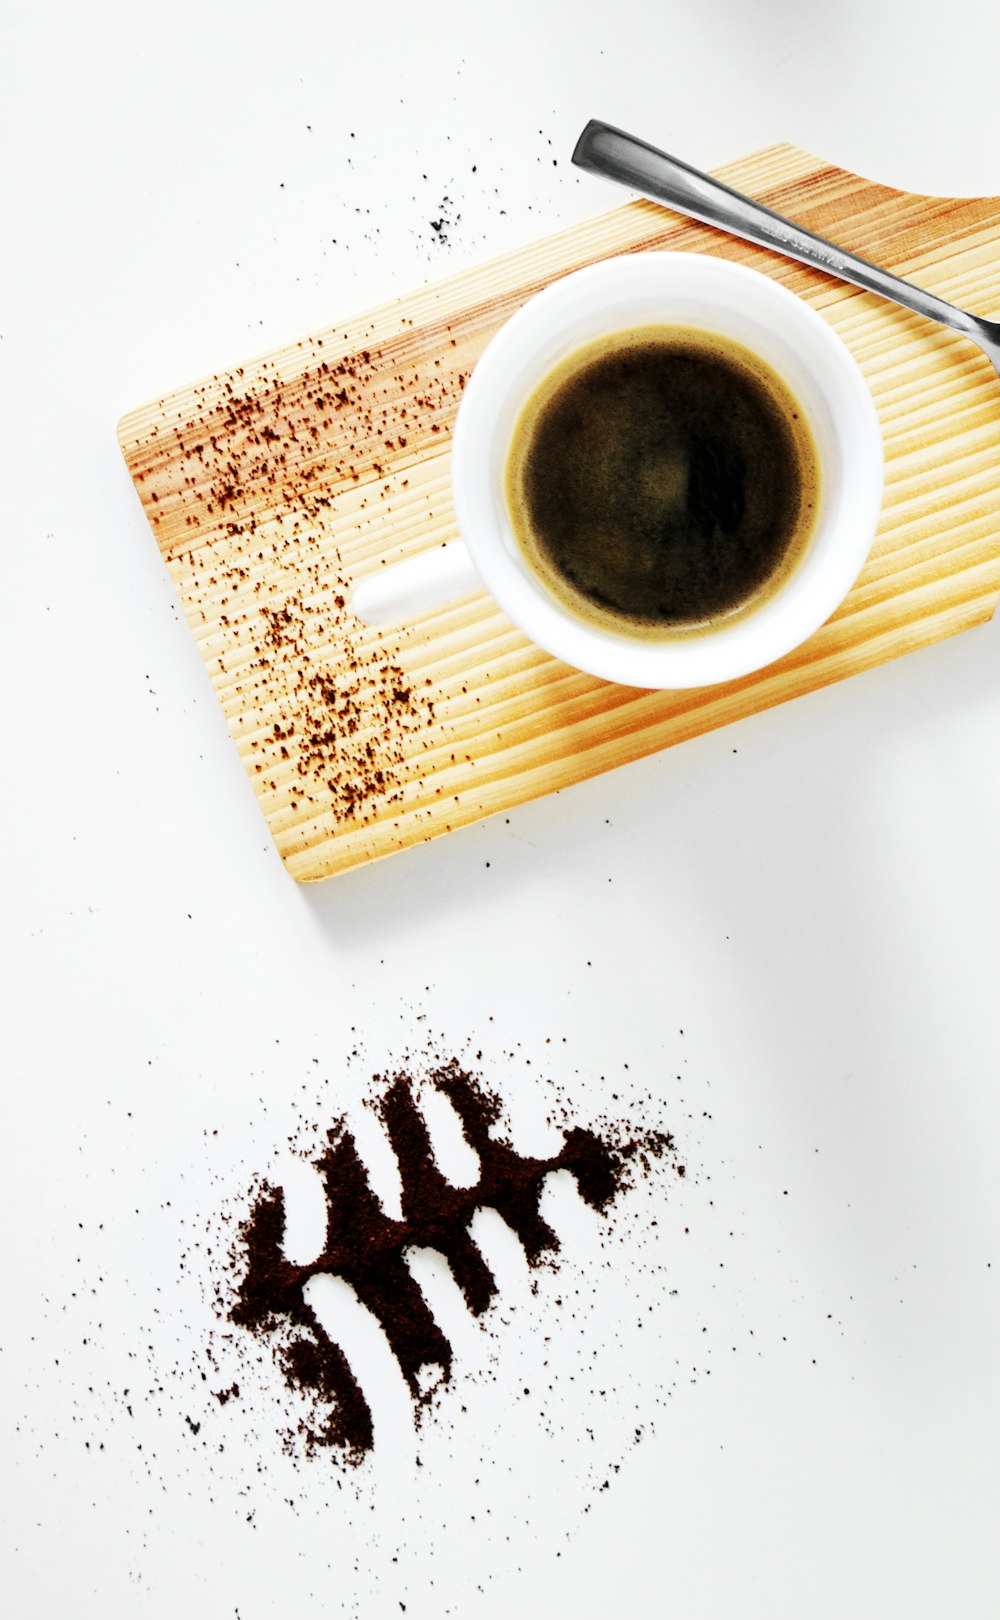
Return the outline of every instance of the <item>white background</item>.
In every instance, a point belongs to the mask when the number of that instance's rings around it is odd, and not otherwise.
[[[140,401],[609,207],[618,195],[568,166],[578,129],[599,115],[707,167],[782,138],[880,181],[935,193],[1000,192],[995,80],[1000,24],[990,0],[793,5],[787,0],[460,4],[57,4],[42,0],[0,20],[0,462],[3,474],[4,1023],[0,1521],[4,1613],[13,1616],[422,1616],[905,1617],[999,1613],[1000,1106],[996,1038],[1000,631],[995,624],[635,766],[306,892],[288,880],[276,856],[115,445],[116,418]],[[540,1141],[553,1087],[583,1123],[606,1111],[666,1121],[689,1168],[624,1198],[611,1225],[566,1209],[563,1266],[530,1284],[510,1253],[487,1330],[457,1323],[458,1376],[417,1436],[378,1337],[345,1325],[376,1406],[377,1456],[358,1472],[280,1452],[278,1387],[261,1379],[223,1409],[200,1377],[213,1319],[200,1289],[206,1232],[299,1126],[329,1122],[431,1031],[445,1053],[472,1054],[517,1115],[521,1143]]]

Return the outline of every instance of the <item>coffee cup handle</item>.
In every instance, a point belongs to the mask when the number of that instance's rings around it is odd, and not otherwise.
[[[461,540],[454,540],[394,564],[383,567],[357,583],[350,597],[351,611],[363,622],[374,627],[406,624],[414,617],[481,591],[484,587],[467,548]]]

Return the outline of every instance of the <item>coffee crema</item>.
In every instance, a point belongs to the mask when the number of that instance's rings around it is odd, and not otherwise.
[[[515,425],[504,472],[509,519],[522,555],[553,596],[576,617],[635,638],[662,638],[703,633],[755,611],[782,586],[805,554],[821,496],[818,454],[804,412],[787,384],[759,357],[734,340],[697,329],[653,324],[609,334],[577,350],[553,369],[527,400]]]

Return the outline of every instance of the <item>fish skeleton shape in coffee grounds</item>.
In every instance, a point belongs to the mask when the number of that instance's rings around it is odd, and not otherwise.
[[[544,1159],[525,1156],[491,1133],[500,1111],[496,1100],[454,1060],[435,1071],[431,1083],[448,1098],[479,1161],[479,1175],[472,1186],[455,1186],[440,1172],[410,1076],[396,1076],[378,1106],[398,1163],[401,1181],[401,1220],[387,1215],[370,1186],[354,1140],[342,1122],[329,1131],[327,1145],[315,1164],[323,1180],[326,1203],[326,1230],[323,1251],[308,1265],[295,1264],[284,1256],[285,1205],[282,1190],[264,1185],[240,1234],[247,1265],[230,1313],[231,1320],[259,1337],[275,1336],[275,1349],[287,1382],[313,1398],[325,1416],[306,1432],[307,1447],[334,1445],[357,1461],[373,1448],[373,1416],[346,1356],[324,1331],[302,1291],[311,1278],[322,1274],[341,1278],[380,1324],[416,1404],[429,1400],[421,1370],[436,1366],[445,1382],[452,1369],[452,1347],[434,1318],[405,1261],[409,1248],[432,1248],[444,1256],[472,1314],[481,1316],[497,1293],[497,1282],[468,1229],[477,1209],[495,1209],[518,1237],[530,1265],[559,1249],[559,1240],[539,1211],[543,1180],[554,1170],[569,1170],[585,1203],[603,1211],[619,1189],[625,1162],[641,1149],[655,1158],[673,1149],[670,1135],[654,1132],[614,1145],[581,1126],[570,1127],[558,1152]]]

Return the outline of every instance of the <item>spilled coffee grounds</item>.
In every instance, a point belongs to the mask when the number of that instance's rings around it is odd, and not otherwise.
[[[314,1163],[323,1181],[327,1225],[322,1252],[308,1265],[295,1264],[284,1256],[285,1204],[282,1189],[261,1183],[229,1258],[234,1291],[225,1308],[230,1321],[260,1341],[269,1342],[287,1385],[307,1396],[313,1416],[301,1427],[307,1450],[335,1446],[351,1461],[360,1461],[373,1447],[373,1418],[360,1385],[343,1351],[326,1333],[304,1295],[305,1285],[318,1274],[343,1279],[381,1326],[417,1408],[428,1403],[427,1369],[438,1371],[437,1387],[450,1377],[454,1353],[405,1262],[410,1248],[430,1248],[444,1256],[472,1314],[482,1316],[497,1294],[497,1282],[468,1229],[475,1212],[486,1207],[498,1213],[518,1238],[530,1266],[559,1251],[559,1239],[539,1212],[543,1183],[550,1173],[564,1169],[572,1175],[581,1198],[595,1211],[604,1211],[625,1184],[629,1164],[648,1170],[650,1161],[672,1154],[673,1140],[663,1131],[628,1135],[618,1127],[599,1132],[574,1125],[566,1130],[560,1151],[544,1159],[521,1155],[498,1131],[500,1103],[479,1078],[451,1058],[420,1079],[400,1073],[389,1082],[376,1105],[398,1163],[401,1181],[401,1220],[388,1216],[371,1188],[354,1140],[341,1119],[328,1131],[326,1145]],[[439,1170],[418,1099],[420,1084],[433,1086],[451,1102],[465,1139],[479,1158],[479,1174],[473,1186],[456,1187]]]

